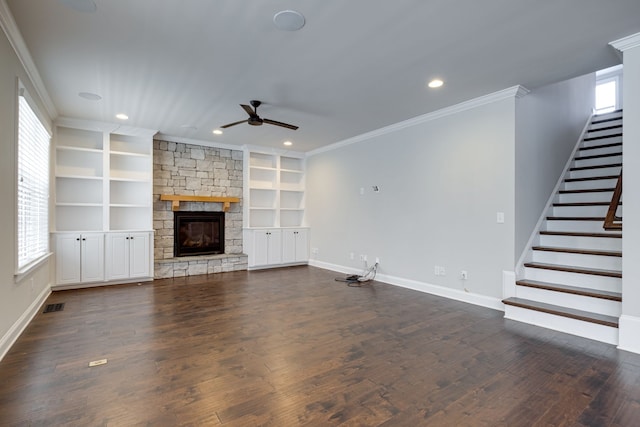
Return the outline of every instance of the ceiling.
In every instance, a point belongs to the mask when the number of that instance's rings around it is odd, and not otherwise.
[[[118,123],[115,113],[127,113],[127,125],[152,129],[173,137],[235,145],[251,144],[282,149],[285,139],[293,142],[292,150],[305,152],[518,84],[531,89],[619,64],[622,58],[607,43],[640,32],[640,0],[348,0],[0,0],[8,4],[59,116]],[[223,135],[212,135],[213,128],[249,117],[238,104],[248,104],[252,98],[264,101],[258,112],[263,117],[300,126],[296,131],[265,124],[259,127],[243,124],[226,129]],[[274,26],[273,14],[285,9],[295,9],[307,19],[300,31],[281,31]],[[440,89],[427,89],[426,83],[437,76],[446,82]],[[77,96],[81,92],[96,93],[103,98],[97,102]],[[95,4],[95,12],[80,11]]]

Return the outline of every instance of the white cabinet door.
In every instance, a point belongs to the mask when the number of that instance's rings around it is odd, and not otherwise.
[[[301,229],[297,231],[296,237],[295,260],[297,262],[307,262],[309,259],[309,252],[308,233],[308,229]]]
[[[150,233],[141,232],[139,233],[108,233],[106,244],[106,264],[107,280],[120,280],[141,277],[149,277],[150,273]]]
[[[129,275],[131,278],[144,277],[150,277],[150,233],[131,233],[129,237]]]
[[[104,234],[100,233],[81,234],[81,250],[80,254],[81,264],[81,282],[92,282],[104,280]]]
[[[282,239],[282,262],[286,263],[303,262],[308,261],[308,244],[307,229],[284,229]]]
[[[282,236],[280,230],[268,229],[270,230],[253,230],[253,266],[260,266],[278,264],[282,262],[281,248]]]
[[[130,256],[129,233],[108,233],[106,239],[106,254],[105,259],[107,280],[117,280],[129,278],[129,260]]]
[[[56,234],[56,284],[64,284],[79,283],[81,278],[80,273],[80,235],[74,233],[70,234]]]

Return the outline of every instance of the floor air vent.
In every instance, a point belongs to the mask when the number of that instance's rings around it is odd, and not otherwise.
[[[62,311],[64,309],[65,303],[58,303],[54,304],[50,304],[46,305],[45,309],[43,313],[47,313],[54,312]]]

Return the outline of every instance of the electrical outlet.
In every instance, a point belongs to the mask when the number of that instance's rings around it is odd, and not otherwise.
[[[319,253],[319,248],[312,248],[311,252],[313,253],[311,254],[318,255]]]
[[[434,265],[434,274],[435,276],[439,276],[440,274],[440,267],[436,265],[435,267]]]
[[[359,257],[360,261],[361,261],[365,262],[366,260],[366,255],[362,254],[360,254]]]
[[[460,276],[461,279],[463,280],[467,280],[468,278],[468,272],[466,270],[462,270]]]
[[[375,263],[379,264],[380,262],[380,261],[379,257],[376,257],[375,259]]]
[[[354,260],[355,259],[355,255],[354,252],[350,252],[349,255],[350,260]]]
[[[496,219],[497,223],[504,223],[505,221],[505,217],[504,212],[497,212]]]
[[[441,266],[440,269],[440,275],[442,276],[446,276],[446,272],[445,267]]]

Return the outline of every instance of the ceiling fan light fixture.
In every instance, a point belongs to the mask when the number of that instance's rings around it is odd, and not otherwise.
[[[305,24],[305,20],[304,16],[300,13],[296,11],[292,10],[284,10],[275,14],[273,18],[274,25],[280,30],[287,31],[296,31],[301,29]]]

